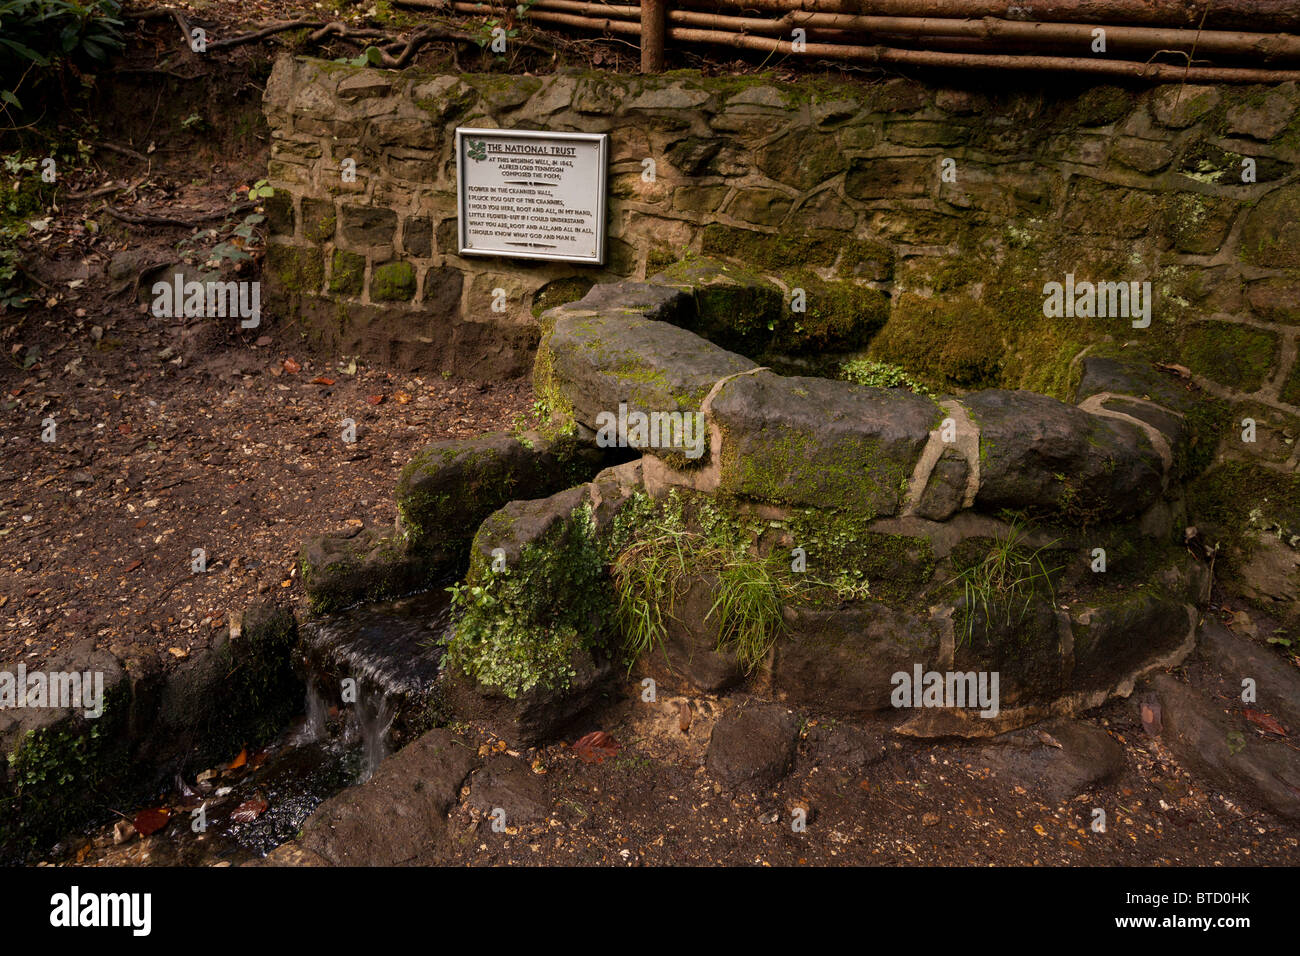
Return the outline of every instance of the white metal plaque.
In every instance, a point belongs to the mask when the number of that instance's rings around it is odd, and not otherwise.
[[[460,254],[487,255],[604,264],[605,246],[607,135],[542,131],[457,128],[456,136]]]

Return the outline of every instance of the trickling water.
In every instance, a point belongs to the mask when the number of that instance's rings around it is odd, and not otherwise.
[[[362,780],[368,779],[388,753],[395,720],[406,710],[421,706],[436,677],[442,652],[438,643],[449,623],[449,598],[441,587],[404,599],[357,607],[339,614],[308,622],[303,629],[309,675],[307,727],[323,732],[332,707],[344,720],[344,741],[360,743],[363,756]]]
[[[346,787],[369,779],[390,749],[394,736],[416,727],[439,668],[442,650],[437,644],[449,625],[449,598],[442,587],[397,601],[359,607],[302,625],[306,653],[307,685],[304,717],[263,750],[251,755],[237,768],[215,768],[216,779],[179,779],[175,790],[160,799],[172,812],[173,822],[148,841],[148,861],[131,857],[124,862],[154,865],[197,865],[223,861],[237,864],[264,855],[295,835],[311,812],[325,800]],[[97,856],[75,858],[79,864],[120,857],[140,843],[113,848],[111,825],[93,835]],[[253,819],[241,819],[238,811],[251,805],[260,808]],[[192,821],[201,811],[206,825],[200,829]]]

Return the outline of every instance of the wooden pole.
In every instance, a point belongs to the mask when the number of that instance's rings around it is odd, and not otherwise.
[[[641,34],[641,71],[644,75],[661,73],[664,68],[667,0],[642,0],[640,14]]]

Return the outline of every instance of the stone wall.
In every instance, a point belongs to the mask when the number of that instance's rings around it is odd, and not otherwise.
[[[1027,388],[1068,399],[1077,385],[1079,352],[1140,354],[1148,360],[1182,366],[1236,416],[1257,419],[1259,440],[1237,450],[1293,470],[1300,452],[1300,372],[1295,362],[1300,315],[1300,96],[1294,86],[1032,89],[944,88],[906,80],[783,83],[766,76],[706,78],[692,71],[649,77],[594,73],[533,77],[394,73],[287,57],[277,63],[264,99],[273,138],[269,178],[276,188],[266,275],[273,305],[329,350],[478,378],[523,373],[531,366],[542,310],[578,297],[595,281],[653,275],[694,253],[732,259],[772,279],[785,295],[802,288],[808,304],[774,348],[800,362],[858,350],[907,367],[942,389]],[[605,268],[457,256],[454,132],[459,125],[610,133],[608,260]],[[1045,317],[1044,283],[1076,280],[1152,283],[1151,327],[1134,329],[1131,317]],[[506,290],[506,312],[492,311],[494,288]],[[356,160],[356,182],[340,176],[347,159]]]

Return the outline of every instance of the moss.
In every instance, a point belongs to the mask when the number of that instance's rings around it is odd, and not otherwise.
[[[0,859],[17,860],[93,818],[103,815],[106,804],[128,770],[127,726],[129,718],[129,681],[124,680],[117,687],[106,689],[101,716],[90,720],[80,713],[27,733],[8,757],[8,769],[0,795]]]
[[[911,606],[916,604],[933,575],[935,563],[932,547],[926,539],[868,531],[871,518],[860,514],[813,509],[798,509],[782,523],[788,528],[792,545],[806,551],[807,573],[815,579],[833,582],[859,582],[869,587],[871,597],[897,606]]]
[[[1089,89],[1066,107],[1059,121],[1065,124],[1086,127],[1093,127],[1111,124],[1126,116],[1133,106],[1133,95],[1130,91],[1114,86],[1097,86]]]
[[[870,345],[871,357],[900,365],[945,388],[975,388],[994,387],[1000,384],[1007,341],[998,333],[999,319],[981,303],[967,296],[938,300],[905,293],[896,299],[891,317]]]
[[[848,281],[827,282],[809,271],[800,271],[783,276],[783,280],[789,287],[804,289],[806,312],[785,311],[772,345],[773,350],[795,353],[837,351],[851,351],[865,346],[889,319],[889,298],[879,290]]]
[[[531,311],[534,318],[540,318],[542,313],[557,306],[566,304],[583,298],[595,283],[592,279],[582,276],[573,276],[553,280],[538,290],[534,297]]]
[[[394,261],[375,266],[372,271],[370,297],[372,301],[410,301],[414,296],[416,289],[416,276],[414,268],[411,263],[403,261]]]
[[[836,270],[840,275],[864,275],[870,279],[884,281],[892,278],[894,272],[895,256],[893,248],[886,243],[853,237],[844,242]]]
[[[1231,546],[1249,553],[1251,542],[1262,526],[1276,526],[1300,533],[1300,474],[1280,472],[1250,461],[1227,461],[1217,465],[1197,478],[1187,487],[1187,503],[1190,521]]]
[[[1186,332],[1181,345],[1184,363],[1194,372],[1226,386],[1246,392],[1253,392],[1259,389],[1270,376],[1277,351],[1277,337],[1269,332],[1231,323],[1208,322],[1196,324]]]
[[[268,246],[266,256],[266,271],[273,276],[286,291],[302,293],[318,293],[324,283],[324,271],[323,260],[319,249],[273,243]]]
[[[331,274],[328,288],[331,293],[349,296],[360,296],[364,282],[365,258],[356,254],[336,249],[333,255]]]
[[[841,239],[800,234],[768,234],[713,223],[705,227],[702,241],[703,251],[707,254],[719,255],[738,260],[749,266],[773,273],[792,268],[812,266],[830,266],[838,255]]]

